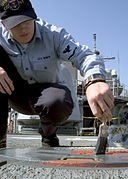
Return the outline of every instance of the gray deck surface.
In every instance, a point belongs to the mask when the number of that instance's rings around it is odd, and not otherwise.
[[[41,150],[41,139],[39,135],[13,135],[9,134],[8,136],[7,145],[7,150],[12,152],[12,155],[8,153],[12,158],[11,160],[7,162],[8,163],[0,167],[0,179],[25,179],[29,178],[40,179],[59,179],[63,178],[64,179],[121,179],[127,179],[128,177],[128,168],[121,168],[115,167],[117,168],[92,168],[94,169],[88,168],[74,168],[66,167],[68,168],[62,167],[46,167],[38,165],[35,162],[30,164],[29,160],[34,158],[34,160],[42,160],[41,155],[42,157]],[[97,137],[95,136],[59,136],[60,142],[61,147],[57,148],[54,148],[55,153],[50,156],[54,159],[55,156],[55,159],[59,157],[56,153],[57,152],[63,155],[65,153],[69,155],[71,150],[94,150],[97,139]],[[121,148],[109,148],[109,150],[126,151],[128,151],[127,149]],[[26,152],[27,150],[27,157],[25,162],[24,160],[24,156],[22,152],[21,153],[22,149]],[[16,162],[13,158],[14,157],[19,157],[18,160],[20,157],[20,162]],[[5,158],[1,157],[0,162],[2,162],[6,161]]]

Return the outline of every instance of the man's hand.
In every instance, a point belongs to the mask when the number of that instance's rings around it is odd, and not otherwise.
[[[13,90],[14,92],[14,88],[13,83],[7,74],[5,70],[1,67],[0,68],[0,92],[4,94],[8,94],[11,95],[12,93]]]
[[[110,120],[112,119],[112,115],[110,109],[112,109],[114,105],[114,98],[111,92],[108,84],[103,82],[96,82],[98,83],[91,84],[91,85],[87,87],[86,94],[88,102],[92,111],[93,115],[99,118],[102,122],[107,122],[105,121]]]

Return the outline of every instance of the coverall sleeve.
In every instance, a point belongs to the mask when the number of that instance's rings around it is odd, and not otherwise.
[[[55,36],[55,47],[58,55],[60,59],[65,60],[63,61],[68,61],[72,63],[73,67],[76,67],[79,71],[80,69],[80,73],[85,79],[89,76],[93,74],[100,74],[104,75],[104,78],[106,75],[105,70],[105,66],[103,61],[101,57],[95,54],[85,45],[80,45],[77,41],[76,43],[74,39],[69,33],[68,34],[64,28],[63,27]]]

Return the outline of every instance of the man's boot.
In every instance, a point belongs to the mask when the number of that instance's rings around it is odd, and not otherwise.
[[[0,148],[6,148],[6,133],[4,136],[0,136]]]
[[[1,120],[0,118],[0,148],[6,148],[6,144],[7,132],[7,119],[6,119]]]
[[[58,127],[53,126],[52,123],[44,122],[40,122],[39,129],[39,133],[41,134],[42,138],[42,147],[59,147],[59,140],[56,134],[57,128]]]

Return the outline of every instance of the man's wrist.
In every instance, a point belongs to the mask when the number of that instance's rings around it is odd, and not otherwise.
[[[94,75],[90,75],[84,82],[85,90],[92,84],[99,82],[105,82],[106,83],[104,76],[100,74],[92,74]]]

